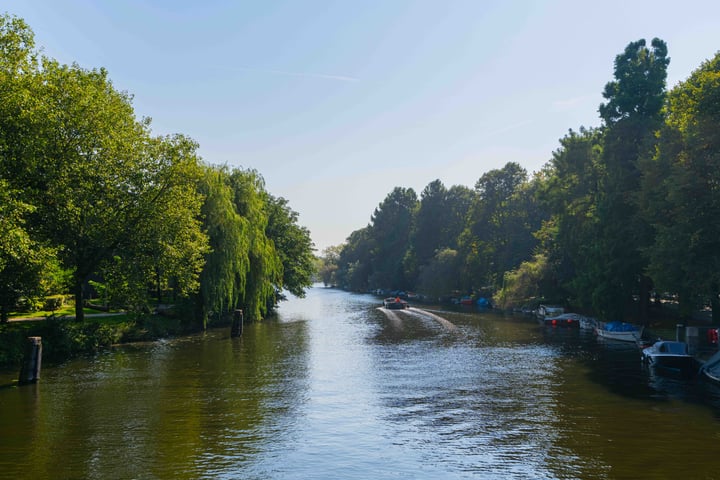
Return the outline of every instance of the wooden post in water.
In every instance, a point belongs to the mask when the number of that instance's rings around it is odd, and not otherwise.
[[[232,324],[231,331],[231,337],[237,337],[242,335],[243,331],[243,311],[239,309],[234,311]]]
[[[685,325],[683,324],[676,324],[676,341],[681,342],[687,341],[686,340],[685,329]]]
[[[34,383],[38,381],[40,377],[42,354],[42,342],[41,337],[33,336],[35,337],[27,337],[28,342],[25,349],[24,356],[19,378],[19,384],[25,384]]]

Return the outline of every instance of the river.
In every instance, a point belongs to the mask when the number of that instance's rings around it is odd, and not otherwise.
[[[694,379],[664,378],[643,367],[636,346],[598,341],[592,334],[576,330],[544,328],[528,317],[427,307],[437,318],[415,310],[384,314],[376,297],[316,287],[303,299],[294,298],[282,304],[277,318],[246,326],[242,337],[231,339],[229,328],[191,337],[117,347],[90,357],[44,367],[39,384],[0,389],[0,478],[107,479],[499,479],[720,479],[720,389]]]

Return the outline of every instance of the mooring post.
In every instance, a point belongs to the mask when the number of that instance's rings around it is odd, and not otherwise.
[[[231,337],[237,337],[242,335],[243,331],[243,311],[239,309],[234,311],[232,326],[231,329]]]
[[[19,384],[25,384],[34,383],[38,381],[40,377],[42,354],[42,341],[41,337],[36,336],[32,337],[27,337],[28,342],[25,349],[24,356],[19,378]]]
[[[686,340],[685,329],[685,325],[683,324],[676,324],[676,341],[681,342],[687,341]]]

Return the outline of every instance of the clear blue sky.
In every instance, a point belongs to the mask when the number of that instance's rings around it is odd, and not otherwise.
[[[395,186],[412,187],[419,194],[429,182],[439,178],[447,187],[458,184],[472,187],[484,173],[514,160],[533,173],[548,161],[567,130],[600,125],[597,110],[605,83],[612,80],[614,59],[630,41],[659,37],[668,43],[670,58],[668,86],[672,87],[720,50],[720,1],[650,1],[374,0],[259,0],[255,1],[209,0],[29,0],[0,2],[0,10],[25,18],[36,35],[36,41],[46,55],[87,68],[106,67],[116,88],[133,94],[136,114],[152,118],[155,134],[183,133],[198,141],[204,162],[256,169],[264,176],[269,193],[287,198],[319,249],[342,243],[352,231],[366,226],[374,209]]]

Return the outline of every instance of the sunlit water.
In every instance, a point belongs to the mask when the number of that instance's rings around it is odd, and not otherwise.
[[[386,314],[375,297],[313,287],[306,298],[283,303],[278,318],[246,326],[242,338],[230,339],[229,328],[191,337],[123,347],[54,367],[45,367],[38,385],[0,389],[0,478],[335,479],[453,479],[458,478],[539,479],[671,478],[720,479],[718,389],[693,379],[666,378],[643,369],[636,346],[602,342],[579,330],[542,328],[530,318],[428,307],[437,318],[414,309]]]

